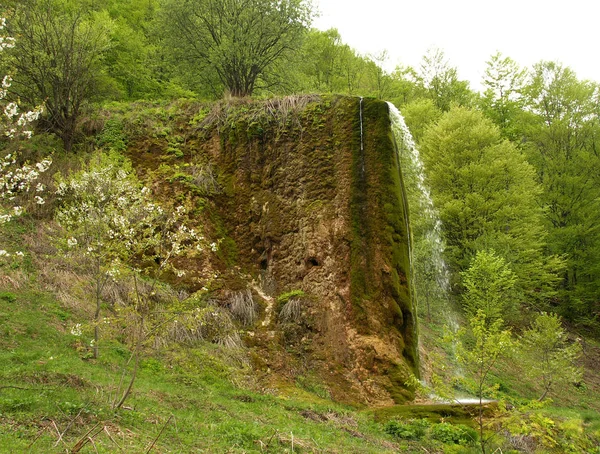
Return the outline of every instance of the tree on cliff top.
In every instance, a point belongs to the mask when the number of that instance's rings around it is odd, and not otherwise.
[[[290,51],[298,47],[302,35],[310,24],[312,16],[312,9],[306,0],[166,0],[164,6],[165,31],[177,58],[184,61],[200,73],[199,77],[206,83],[213,85],[216,79],[234,96],[246,96],[251,95],[260,77],[265,75],[273,65]]]
[[[9,90],[13,97],[21,99],[30,106],[44,104],[49,129],[60,137],[66,150],[70,151],[73,145],[78,122],[85,104],[98,94],[102,73],[100,64],[106,50],[110,47],[109,31],[110,22],[107,18],[91,14],[89,10],[81,8],[80,2],[53,0],[32,0],[27,2],[17,1],[11,11],[12,17],[8,24],[9,30],[17,39],[9,63],[14,72],[14,82]]]

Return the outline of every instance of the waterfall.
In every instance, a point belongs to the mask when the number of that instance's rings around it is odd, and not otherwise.
[[[449,272],[444,259],[444,244],[442,236],[442,223],[434,206],[429,189],[425,183],[425,177],[422,161],[414,140],[399,110],[392,104],[388,102],[392,127],[397,146],[398,157],[402,170],[406,189],[411,220],[412,242],[412,258],[413,278],[416,291],[416,301],[421,313],[425,312],[429,319],[432,315],[432,302],[438,308],[442,308],[442,312],[451,325],[455,325],[455,318],[449,307],[449,291],[450,285]]]
[[[361,167],[362,175],[364,178],[365,170],[364,146],[363,120],[363,97],[360,97],[359,108],[360,131],[360,140],[361,162]]]
[[[360,139],[361,137],[360,144],[360,149],[362,153],[364,151],[363,130],[363,97],[360,97],[359,108],[360,131]]]

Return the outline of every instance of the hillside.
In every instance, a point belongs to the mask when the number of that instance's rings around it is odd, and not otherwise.
[[[377,100],[332,96],[301,96],[262,101],[234,100],[210,104],[193,102],[111,104],[83,124],[86,135],[80,163],[69,154],[56,153],[52,169],[40,179],[51,189],[43,206],[29,198],[29,214],[5,225],[0,282],[2,381],[0,388],[0,452],[409,452],[478,452],[472,407],[400,405],[416,397],[409,378],[422,369],[426,379],[439,357],[452,367],[451,348],[442,340],[443,318],[421,320],[420,366],[409,252],[407,207],[387,105]],[[167,213],[184,212],[179,223],[199,233],[184,240],[171,268],[163,267],[170,253],[165,244],[148,243],[128,256],[127,266],[116,269],[110,261],[98,274],[93,253],[53,218],[73,200],[54,192],[65,178],[104,160],[131,171],[131,178],[150,189],[151,203],[162,206]],[[591,452],[599,438],[597,342],[586,339],[584,384],[571,396],[557,396],[555,406],[534,405],[538,384],[524,381],[518,367],[508,359],[493,376],[501,383],[499,399],[509,404],[487,409],[495,446],[519,452]],[[17,145],[26,157],[45,156],[54,143],[50,136],[40,135]],[[164,226],[150,225],[153,235],[177,228],[165,221]],[[99,295],[100,316],[96,319],[94,295]],[[135,212],[137,205],[132,202],[122,212]],[[422,403],[431,404],[427,396],[419,396]]]

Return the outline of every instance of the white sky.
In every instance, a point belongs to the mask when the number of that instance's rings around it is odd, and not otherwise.
[[[390,70],[399,64],[417,67],[428,48],[435,47],[442,49],[451,65],[458,68],[459,77],[470,81],[472,88],[479,89],[486,61],[497,51],[511,58],[525,68],[541,60],[554,60],[572,68],[580,79],[589,79],[600,82],[600,2],[596,0],[502,0],[312,0],[321,15],[312,25],[322,30],[334,27],[338,29],[344,42],[363,54],[388,50],[389,60],[385,68]]]

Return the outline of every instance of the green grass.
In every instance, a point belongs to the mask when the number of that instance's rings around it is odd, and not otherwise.
[[[97,452],[142,452],[158,437],[154,449],[159,452],[291,452],[293,436],[295,452],[392,452],[386,445],[390,439],[370,417],[356,414],[346,407],[321,399],[322,404],[278,397],[258,390],[249,383],[239,387],[248,377],[232,358],[213,345],[208,344],[189,349],[174,348],[149,355],[143,360],[132,394],[120,411],[111,410],[111,403],[114,399],[122,365],[128,355],[124,346],[111,342],[101,343],[101,357],[96,361],[88,359],[80,338],[70,333],[70,327],[76,320],[47,293],[34,291],[17,291],[0,290],[0,312],[2,319],[2,336],[0,340],[0,382],[0,452],[58,452],[75,446],[90,429]],[[94,452],[93,444],[89,443],[80,452]],[[58,433],[68,429],[56,447]]]

